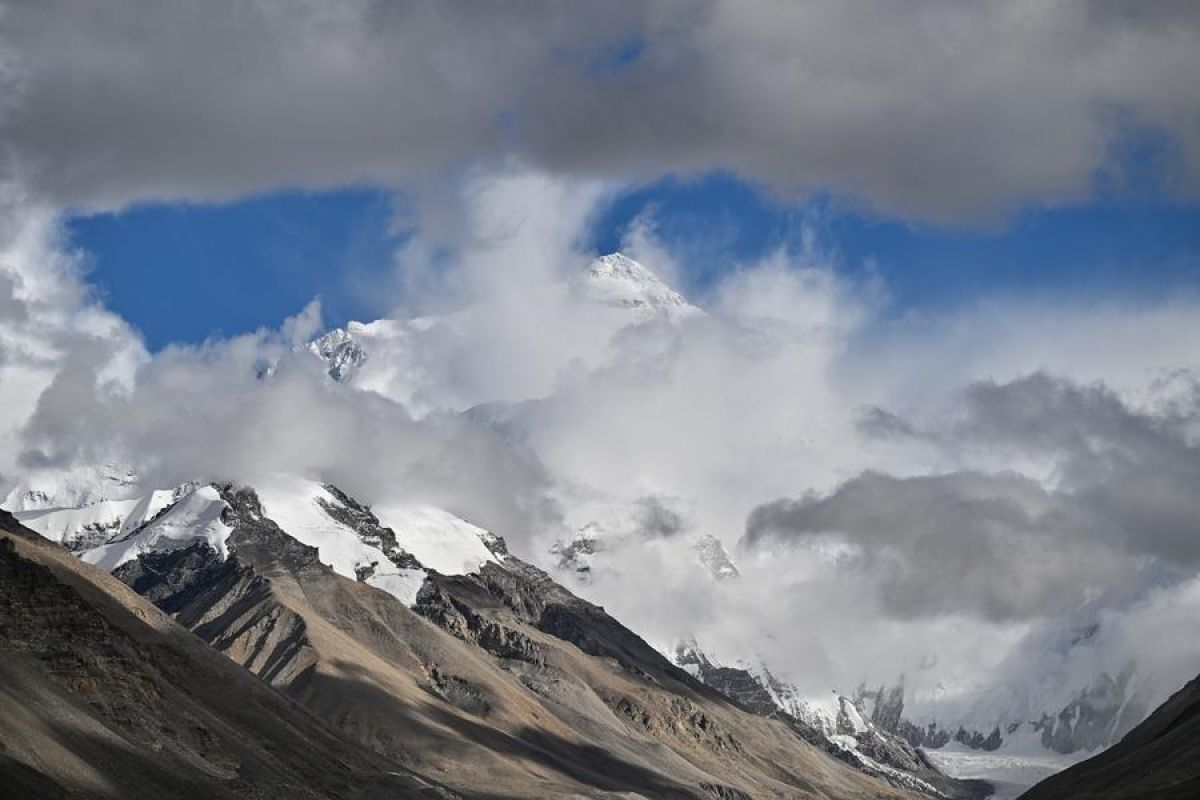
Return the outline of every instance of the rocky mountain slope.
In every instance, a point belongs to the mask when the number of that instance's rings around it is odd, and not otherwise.
[[[301,798],[456,797],[451,792],[334,735],[296,704],[216,653],[119,582],[21,527],[9,514],[0,511],[0,795],[25,798],[106,797],[204,798],[291,797]]]
[[[77,551],[81,559],[113,568],[115,576],[196,635],[191,644],[206,643],[263,680],[280,691],[275,702],[300,713],[284,696],[307,708],[309,725],[323,724],[328,753],[361,752],[359,771],[380,762],[406,792],[442,783],[468,797],[662,797],[666,798],[905,797],[910,795],[813,746],[786,723],[750,713],[678,668],[602,611],[572,595],[540,571],[506,554],[502,541],[479,529],[403,509],[389,510],[396,529],[340,489],[289,484],[291,490],[204,486],[180,489],[179,498],[142,523],[108,526],[112,538]],[[51,543],[36,545],[86,578],[102,583],[150,614],[148,606]],[[44,765],[27,753],[14,770],[45,772]],[[236,682],[209,681],[226,687],[227,703],[239,704]],[[66,540],[82,541],[65,522],[54,529]],[[42,712],[20,705],[22,718],[37,720]],[[63,520],[43,513],[35,521],[49,527]],[[123,786],[110,796],[130,796]],[[174,624],[152,612],[165,628]]]
[[[1022,796],[1022,800],[1131,800],[1135,798],[1162,800],[1181,800],[1200,797],[1200,676],[1190,682],[1111,748],[1044,781]]]

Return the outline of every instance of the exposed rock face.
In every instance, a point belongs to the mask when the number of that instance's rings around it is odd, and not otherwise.
[[[591,559],[602,547],[598,538],[587,534],[585,529],[569,542],[557,542],[551,547],[551,551],[558,559],[558,569],[575,573],[580,580],[585,582],[591,571]]]
[[[875,727],[891,733],[897,732],[901,722],[904,705],[904,683],[902,678],[899,683],[891,687],[880,686],[876,691],[867,690],[865,686],[860,686],[855,695],[855,704],[864,711],[869,707],[869,718]]]
[[[332,330],[310,343],[310,349],[328,364],[328,373],[335,380],[341,382],[348,380],[367,360],[368,354],[346,329],[338,328]]]
[[[545,651],[540,645],[515,629],[500,624],[477,613],[470,605],[459,600],[436,583],[427,581],[418,595],[415,610],[455,637],[473,643],[499,658],[522,661],[535,666],[545,666]]]
[[[1094,800],[1132,800],[1136,798],[1156,798],[1160,800],[1182,800],[1200,797],[1200,678],[1195,678],[1132,730],[1118,743],[1095,757],[1075,765],[1035,786],[1021,800],[1075,800],[1079,798]]]
[[[806,714],[802,704],[792,687],[778,680],[763,666],[756,673],[742,667],[730,667],[713,663],[693,640],[678,644],[674,654],[675,663],[702,682],[756,714],[783,720],[807,741],[823,748],[828,747],[828,740],[820,724]]]

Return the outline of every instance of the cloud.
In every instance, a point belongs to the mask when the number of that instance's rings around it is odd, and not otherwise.
[[[1200,22],[1187,3],[1085,2],[1007,4],[772,2],[571,3],[570,9],[499,3],[437,5],[357,0],[333,5],[296,0],[159,4],[151,8],[131,0],[5,2],[0,81],[5,89],[0,144],[4,169],[55,204],[96,208],[154,199],[219,199],[283,187],[321,187],[360,183],[429,187],[476,167],[490,168],[511,159],[560,175],[621,181],[726,169],[786,193],[825,191],[901,217],[953,221],[992,215],[1026,203],[1065,203],[1087,198],[1099,183],[1117,187],[1148,166],[1129,156],[1141,141],[1161,141],[1157,179],[1167,191],[1194,195],[1200,183],[1200,102],[1192,86],[1200,65],[1195,42]]]
[[[823,495],[814,493],[761,505],[749,515],[742,545],[748,549],[773,540],[803,547],[833,539],[847,547],[837,569],[868,575],[886,613],[901,617],[965,613],[996,621],[1059,614],[1125,584],[1151,559],[1188,574],[1200,563],[1200,506],[1193,491],[1200,477],[1200,450],[1188,434],[1197,421],[1197,405],[1174,406],[1169,414],[1135,411],[1104,385],[1083,386],[1040,373],[1011,382],[974,384],[964,391],[961,419],[944,430],[926,432],[968,460],[975,449],[1006,451],[1016,461],[1030,457],[1051,463],[1047,484],[1012,472],[983,473],[973,470],[900,478],[868,471]]]
[[[797,547],[828,546],[831,540],[846,547],[834,568],[865,578],[878,594],[881,610],[897,618],[962,614],[1000,621],[1060,613],[1086,600],[1090,592],[1108,587],[1130,576],[1129,562],[1090,529],[1091,516],[1055,499],[1032,480],[1012,474],[990,475],[960,471],[949,475],[903,478],[867,473],[844,484],[829,496],[777,501],[754,509],[748,520],[744,546],[753,547],[768,539],[785,540]]]
[[[98,397],[128,390],[138,367],[149,358],[139,337],[125,321],[101,306],[80,274],[79,258],[65,247],[57,213],[32,202],[11,187],[0,188],[0,317],[0,380],[5,400],[0,406],[0,483],[13,479],[22,469],[18,461],[46,456],[31,452],[23,430],[38,407],[59,407],[74,419]]]

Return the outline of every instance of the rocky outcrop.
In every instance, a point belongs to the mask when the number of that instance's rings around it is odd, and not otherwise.
[[[897,724],[895,732],[912,746],[936,749],[943,747],[951,741],[953,737],[950,731],[939,727],[936,722],[931,722],[922,727],[912,723],[905,719],[901,719]]]

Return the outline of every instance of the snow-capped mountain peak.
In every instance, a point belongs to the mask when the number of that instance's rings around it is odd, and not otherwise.
[[[683,296],[669,286],[648,268],[621,253],[617,252],[597,258],[586,268],[577,281],[577,285],[583,296],[592,301],[605,305],[638,310],[644,312],[664,312],[668,313],[695,310]]]

